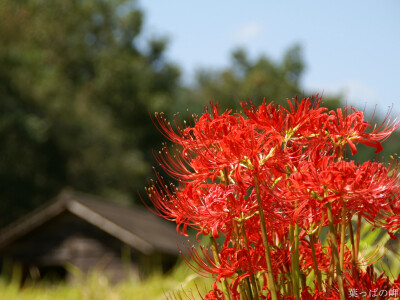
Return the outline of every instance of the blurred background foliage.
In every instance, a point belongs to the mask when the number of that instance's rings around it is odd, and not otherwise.
[[[251,60],[243,48],[232,51],[231,64],[222,70],[199,70],[190,84],[183,84],[179,66],[165,57],[165,50],[168,45],[167,38],[144,38],[142,31],[145,17],[135,1],[113,0],[52,0],[26,0],[22,1],[0,0],[0,227],[50,199],[66,186],[103,196],[114,201],[129,203],[139,202],[137,192],[142,192],[148,178],[152,177],[153,149],[159,149],[163,138],[155,128],[149,114],[162,110],[168,117],[179,111],[185,117],[187,108],[193,113],[200,114],[209,101],[219,102],[222,110],[229,108],[240,111],[239,100],[252,99],[257,105],[265,98],[276,103],[285,103],[286,98],[309,96],[300,83],[305,68],[300,45],[293,45],[278,62],[263,56]],[[335,97],[324,97],[324,104],[331,109],[341,105],[341,95]],[[376,159],[372,150],[364,149],[359,155],[359,159]],[[389,154],[395,152],[400,146],[395,137],[386,149]]]

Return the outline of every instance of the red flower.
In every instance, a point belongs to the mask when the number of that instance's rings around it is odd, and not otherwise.
[[[227,111],[219,114],[217,105],[211,107],[199,118],[195,117],[193,123],[181,123],[177,118],[173,127],[162,114],[156,114],[156,122],[163,133],[177,148],[169,148],[165,145],[155,157],[163,169],[178,182],[177,186],[167,186],[162,177],[158,176],[158,183],[151,183],[147,191],[157,214],[176,223],[178,232],[187,235],[187,227],[193,227],[199,234],[208,235],[213,239],[220,237],[226,240],[220,248],[213,243],[213,254],[206,248],[190,249],[187,264],[197,272],[216,279],[213,290],[207,294],[205,299],[225,299],[224,293],[217,287],[217,282],[231,282],[226,287],[234,300],[244,296],[246,283],[257,278],[259,285],[254,291],[263,286],[270,292],[267,296],[260,290],[260,299],[270,299],[274,289],[273,281],[280,281],[281,290],[276,292],[278,299],[292,299],[295,287],[292,275],[301,271],[302,276],[308,276],[317,263],[319,271],[329,276],[324,285],[326,290],[302,288],[301,299],[337,299],[343,296],[343,283],[332,283],[336,266],[331,258],[333,254],[338,252],[335,239],[340,240],[332,229],[331,245],[323,245],[315,232],[328,225],[328,208],[333,217],[332,225],[345,222],[354,215],[360,215],[375,226],[387,229],[391,235],[400,227],[399,172],[397,162],[393,162],[387,167],[379,162],[368,162],[361,164],[346,160],[346,144],[354,155],[357,151],[356,144],[360,143],[375,148],[376,154],[382,150],[381,142],[400,126],[400,121],[388,122],[371,129],[371,125],[364,120],[364,114],[352,108],[332,111],[320,106],[321,98],[288,101],[288,108],[264,103],[258,107],[251,103],[242,103],[244,115]],[[347,270],[356,268],[352,261],[352,251],[343,243],[338,245],[343,249],[341,260],[345,274],[344,289],[354,286]],[[375,279],[360,272],[363,287],[383,286],[386,281],[380,277]],[[306,237],[316,234],[317,242]]]
[[[400,126],[400,122],[397,120],[387,123],[383,122],[378,126],[374,126],[371,132],[367,132],[368,129],[372,128],[371,124],[364,120],[364,112],[358,111],[351,107],[347,107],[344,111],[344,117],[342,109],[337,109],[337,111],[330,111],[329,121],[327,124],[327,136],[334,144],[335,148],[339,148],[343,147],[347,144],[349,144],[352,154],[358,153],[355,144],[356,143],[361,143],[368,146],[376,148],[375,153],[378,153],[382,151],[382,147],[381,142],[385,140]]]

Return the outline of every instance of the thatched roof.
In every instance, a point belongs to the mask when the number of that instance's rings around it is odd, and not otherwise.
[[[33,231],[40,226],[51,220],[64,212],[69,212],[100,229],[133,248],[138,250],[143,253],[148,254],[154,251],[159,251],[171,254],[178,254],[178,246],[188,240],[185,237],[178,235],[173,225],[143,208],[135,208],[123,206],[108,202],[98,197],[68,189],[64,191],[51,202],[37,209],[11,224],[0,232],[0,250],[14,241],[19,239]]]

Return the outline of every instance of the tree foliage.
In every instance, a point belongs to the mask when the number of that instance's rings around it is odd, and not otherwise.
[[[162,39],[149,41],[145,50],[140,50],[138,46],[144,16],[134,2],[101,0],[71,1],[56,0],[51,2],[38,0],[16,1],[1,1],[0,21],[0,138],[2,146],[0,152],[0,195],[1,199],[0,224],[4,223],[48,199],[66,185],[82,190],[122,199],[131,197],[143,186],[151,165],[150,157],[159,137],[147,112],[158,110],[168,111],[178,85],[179,69],[164,59],[163,55],[166,44]]]
[[[193,103],[206,106],[210,100],[219,103],[223,109],[231,108],[240,110],[240,101],[252,100],[256,104],[261,103],[264,99],[268,102],[273,101],[276,103],[285,104],[285,99],[290,99],[297,96],[301,97],[305,92],[301,85],[301,80],[305,67],[302,56],[300,45],[296,45],[286,51],[281,61],[274,61],[264,56],[261,56],[255,59],[250,59],[248,55],[244,49],[238,49],[232,52],[231,59],[231,64],[229,67],[219,71],[211,70],[199,70],[197,73],[195,86],[184,93],[183,101],[187,101],[187,106],[193,106]],[[340,101],[340,97],[325,97],[326,105],[331,108],[336,107]]]

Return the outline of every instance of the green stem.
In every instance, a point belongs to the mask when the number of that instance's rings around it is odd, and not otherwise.
[[[294,227],[294,250],[292,258],[293,264],[294,284],[294,295],[296,299],[297,300],[301,299],[300,298],[300,286],[299,282],[300,278],[299,259],[299,228],[296,219],[296,223]]]
[[[357,282],[359,281],[357,267],[356,261],[356,257],[355,246],[353,229],[351,219],[351,215],[348,220],[348,224],[350,235],[350,239],[352,247],[352,274],[356,281]]]
[[[232,241],[233,246],[236,248],[236,247],[240,247],[242,246],[240,242],[239,235],[240,237],[239,230],[237,224],[238,223],[234,220],[232,220],[234,231],[234,238],[231,239]],[[246,287],[243,286],[246,285],[244,281],[242,281],[239,285],[239,289],[241,297],[241,298],[245,299],[249,298],[246,296],[246,292],[245,289],[247,290],[247,293],[249,293],[247,285]]]
[[[285,264],[282,264],[283,274],[283,279],[287,278],[287,282],[288,283],[284,284],[284,288],[285,296],[289,296],[293,295],[292,280],[291,274],[289,270],[286,268]],[[289,233],[290,231],[290,226],[292,225],[289,225]],[[284,281],[286,281],[285,279]]]
[[[328,286],[331,288],[333,284],[335,268],[335,262],[334,255],[331,255],[330,260],[330,264],[328,276]],[[329,246],[331,246],[331,243],[329,243]]]
[[[251,274],[250,276],[252,291],[253,296],[255,300],[259,300],[259,294],[255,278],[254,274]],[[250,253],[249,250],[249,245],[245,229],[244,223],[242,223],[241,230],[243,238],[245,248],[248,253]],[[249,285],[250,287],[250,284]]]
[[[344,245],[345,239],[345,232],[347,223],[346,220],[346,208],[343,202],[342,215],[342,221],[340,225],[341,232],[340,247],[340,264],[341,270],[343,270],[344,260],[344,253],[345,243]]]
[[[223,169],[224,180],[224,184],[226,185],[229,185],[229,180],[228,171],[226,167]]]
[[[311,245],[313,261],[314,265],[314,269],[315,277],[317,278],[318,290],[322,292],[322,288],[321,275],[318,268],[318,265],[316,257],[315,242],[314,235],[312,234],[309,235],[310,241],[310,245]]]
[[[291,280],[291,293],[292,297],[295,293],[295,289],[296,291],[298,289],[298,280],[296,280],[295,275],[294,269],[295,269],[294,265],[294,261],[295,260],[291,259],[291,270],[290,274]],[[289,224],[289,236],[290,244],[293,245],[294,245],[294,226],[291,224]],[[295,288],[296,283],[297,285]]]
[[[235,221],[232,221],[234,229],[235,229],[235,235],[231,242],[235,245],[236,245],[238,238],[239,240],[238,230]],[[228,169],[226,167],[223,170],[224,185],[228,185],[229,183]],[[228,296],[229,299],[231,299],[231,294],[230,296],[228,285],[225,279],[224,282],[224,292],[226,292]],[[245,291],[244,293],[243,289],[242,284],[239,286],[241,297],[242,298],[244,298]],[[215,239],[212,238],[212,242],[215,248],[218,249]]]
[[[336,262],[336,269],[337,281],[339,289],[340,297],[341,300],[345,300],[345,295],[343,283],[343,277],[342,270],[340,265],[338,249],[336,238],[336,232],[334,226],[332,212],[331,208],[331,204],[329,201],[326,206],[327,206],[327,210],[329,223],[330,231],[331,243],[335,264]]]
[[[253,293],[252,293],[250,281],[248,277],[247,276],[245,283],[246,281],[246,289],[248,297],[248,299],[256,299],[254,298],[253,297]]]
[[[218,246],[214,237],[210,236],[209,238],[210,238],[212,249],[213,255],[216,262],[219,266],[221,263],[219,257],[218,250]],[[222,281],[224,293],[227,296],[228,300],[232,300],[229,290],[228,284],[226,280],[224,279],[222,279]]]
[[[355,259],[356,265],[358,261],[359,249],[360,240],[361,228],[361,215],[358,215],[357,221],[356,236],[355,253]]]
[[[263,209],[262,201],[260,191],[259,183],[257,177],[255,176],[254,178],[255,186],[257,197],[259,217],[260,219],[261,233],[265,252],[268,274],[267,272],[268,278],[268,287],[270,291],[272,299],[273,300],[278,300],[275,282],[273,273],[272,264],[270,253],[270,247],[267,236],[265,220]]]

